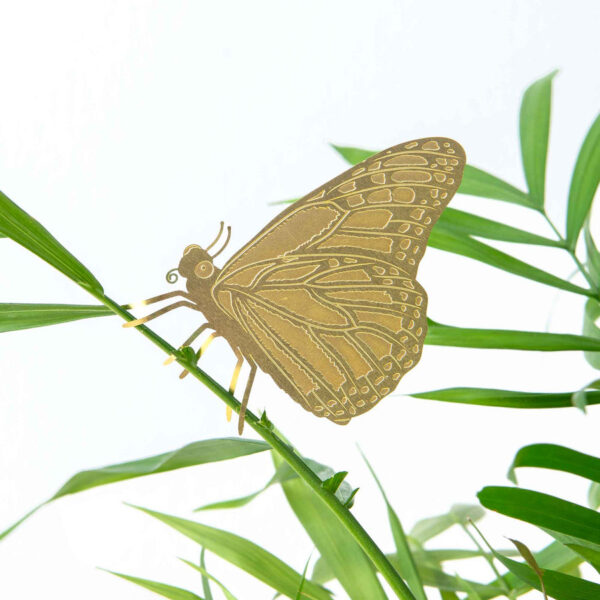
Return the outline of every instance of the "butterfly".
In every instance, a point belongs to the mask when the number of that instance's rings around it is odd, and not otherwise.
[[[246,408],[257,368],[268,374],[291,398],[316,415],[341,425],[366,412],[394,390],[403,376],[419,362],[427,329],[427,294],[415,277],[432,228],[460,185],[466,157],[460,144],[448,138],[424,138],[393,146],[366,159],[287,207],[219,269],[213,262],[230,241],[231,230],[228,226],[225,243],[213,255],[209,253],[223,234],[223,222],[216,239],[206,248],[193,244],[186,247],[178,267],[167,274],[170,283],[179,275],[186,279],[186,290],[170,292],[145,300],[144,305],[179,296],[183,299],[124,326],[137,326],[176,308],[187,307],[202,312],[206,320],[181,346],[190,346],[207,328],[213,330],[196,354],[198,360],[215,337],[224,337],[238,358],[229,389],[233,395],[244,359],[251,368],[241,404],[238,429],[242,432]]]

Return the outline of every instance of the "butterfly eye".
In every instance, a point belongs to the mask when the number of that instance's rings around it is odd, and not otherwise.
[[[202,279],[210,277],[214,271],[214,267],[212,263],[208,261],[202,261],[195,266],[194,272],[196,276]]]

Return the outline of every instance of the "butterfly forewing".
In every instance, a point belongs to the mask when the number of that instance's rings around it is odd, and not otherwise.
[[[429,138],[398,145],[367,159],[284,210],[226,264],[211,291],[217,304],[242,327],[260,353],[255,360],[289,394],[311,412],[341,424],[366,411],[394,389],[401,377],[419,361],[426,332],[426,294],[415,278],[431,229],[460,184],[465,158],[461,146],[447,138]]]

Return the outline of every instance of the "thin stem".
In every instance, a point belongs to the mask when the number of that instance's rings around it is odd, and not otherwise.
[[[564,248],[570,255],[574,261],[580,273],[584,276],[591,288],[591,289],[595,296],[599,293],[593,280],[585,267],[581,262],[577,256],[574,249],[571,249],[567,244],[565,239],[558,230],[545,211],[541,211],[543,216],[561,242]]]
[[[293,448],[272,431],[267,422],[263,421],[252,412],[247,409],[245,420],[279,455],[317,495],[351,534],[401,600],[416,600],[414,596],[385,555],[347,507],[342,504],[335,495],[322,486],[322,481]],[[194,363],[189,360],[179,351],[145,325],[141,325],[135,328],[164,352],[175,357],[176,362],[210,389],[234,411],[239,414],[241,404],[232,395]],[[97,299],[115,313],[127,321],[135,320],[134,316],[111,299],[106,296],[92,292]]]

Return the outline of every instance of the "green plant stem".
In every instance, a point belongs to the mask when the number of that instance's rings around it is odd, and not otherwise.
[[[335,495],[323,487],[321,480],[294,449],[285,442],[253,413],[247,409],[245,418],[245,422],[264,439],[315,493],[334,514],[355,539],[400,599],[405,600],[415,600],[414,596],[385,555],[347,507],[340,502]],[[239,414],[241,404],[231,394],[195,364],[186,359],[179,350],[175,348],[145,325],[139,325],[136,329],[167,354],[175,357],[176,362],[210,389],[234,411]],[[136,318],[121,306],[106,296],[92,292],[95,297],[117,315],[129,322]]]

